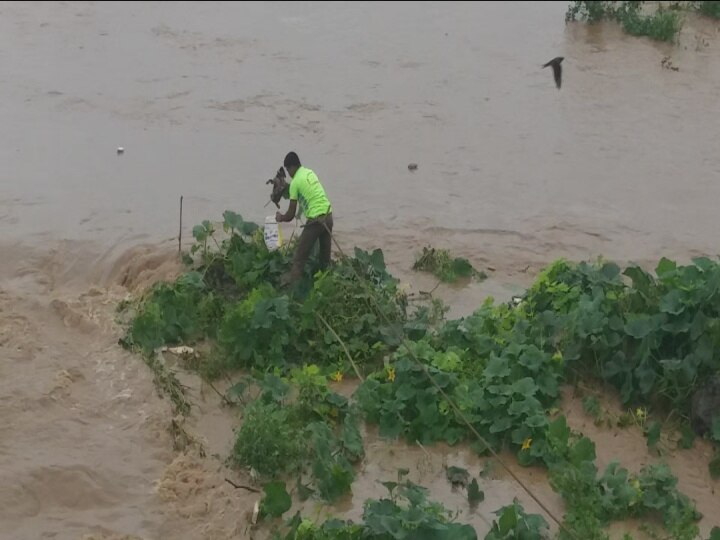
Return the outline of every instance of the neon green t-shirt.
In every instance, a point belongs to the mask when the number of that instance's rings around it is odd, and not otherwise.
[[[323,187],[315,173],[311,170],[305,167],[300,167],[297,171],[290,184],[289,191],[289,196],[290,200],[299,201],[302,210],[307,219],[311,219],[331,212],[331,205]]]

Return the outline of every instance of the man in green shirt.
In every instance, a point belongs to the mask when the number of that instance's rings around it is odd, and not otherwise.
[[[298,201],[300,201],[302,211],[307,221],[299,238],[289,278],[290,283],[296,283],[301,277],[305,266],[315,242],[319,241],[320,268],[324,270],[330,264],[333,221],[331,204],[316,174],[311,170],[302,166],[298,156],[295,152],[289,152],[284,159],[284,166],[292,180],[289,187],[289,195],[290,203],[287,213],[276,212],[276,218],[277,222],[288,222],[293,220],[296,214]]]

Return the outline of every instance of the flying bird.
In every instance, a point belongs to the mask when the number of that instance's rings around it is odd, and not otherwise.
[[[561,86],[562,69],[561,64],[562,60],[563,62],[564,57],[556,57],[542,66],[544,68],[552,65],[554,79],[557,87],[559,90]]]

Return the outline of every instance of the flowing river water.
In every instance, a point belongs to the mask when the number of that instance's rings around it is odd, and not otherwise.
[[[717,23],[689,15],[677,44],[660,44],[628,36],[613,25],[564,24],[565,2],[408,3],[2,2],[0,6],[0,366],[0,537],[10,539],[230,538],[247,536],[245,516],[257,497],[225,485],[221,459],[227,455],[237,418],[219,405],[197,380],[188,379],[198,406],[191,422],[208,447],[208,458],[174,454],[168,429],[169,413],[142,361],[117,348],[116,302],[154,282],[175,275],[179,197],[184,196],[184,244],[188,246],[192,225],[231,209],[258,223],[271,213],[266,183],[290,149],[319,174],[333,203],[336,235],[342,246],[382,247],[392,270],[415,289],[432,288],[433,281],[408,271],[416,252],[427,243],[448,248],[489,272],[489,281],[461,289],[441,287],[440,292],[458,314],[471,312],[488,293],[503,298],[529,282],[537,269],[559,257],[586,259],[598,256],[653,265],[662,256],[681,259],[718,253],[720,179],[720,36]],[[347,512],[357,518],[363,498],[383,494],[379,484],[410,459],[418,462],[413,474],[454,505],[442,471],[443,464],[481,465],[464,450],[406,448],[373,441]],[[683,488],[708,516],[701,525],[707,532],[720,502],[705,467],[710,449],[701,445],[670,460]],[[569,397],[570,418],[596,440],[601,463],[616,457],[633,470],[650,459],[638,433],[595,430]],[[523,494],[508,478],[496,478],[490,504],[471,519],[481,532],[497,507]],[[538,470],[518,472],[560,513],[563,507]],[[543,62],[564,55],[563,88],[558,92]],[[669,56],[677,72],[660,65]]]

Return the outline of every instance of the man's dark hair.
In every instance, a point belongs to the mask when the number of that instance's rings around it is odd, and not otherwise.
[[[284,167],[293,167],[297,168],[301,167],[301,163],[298,156],[295,152],[289,152],[286,156],[284,160]]]

